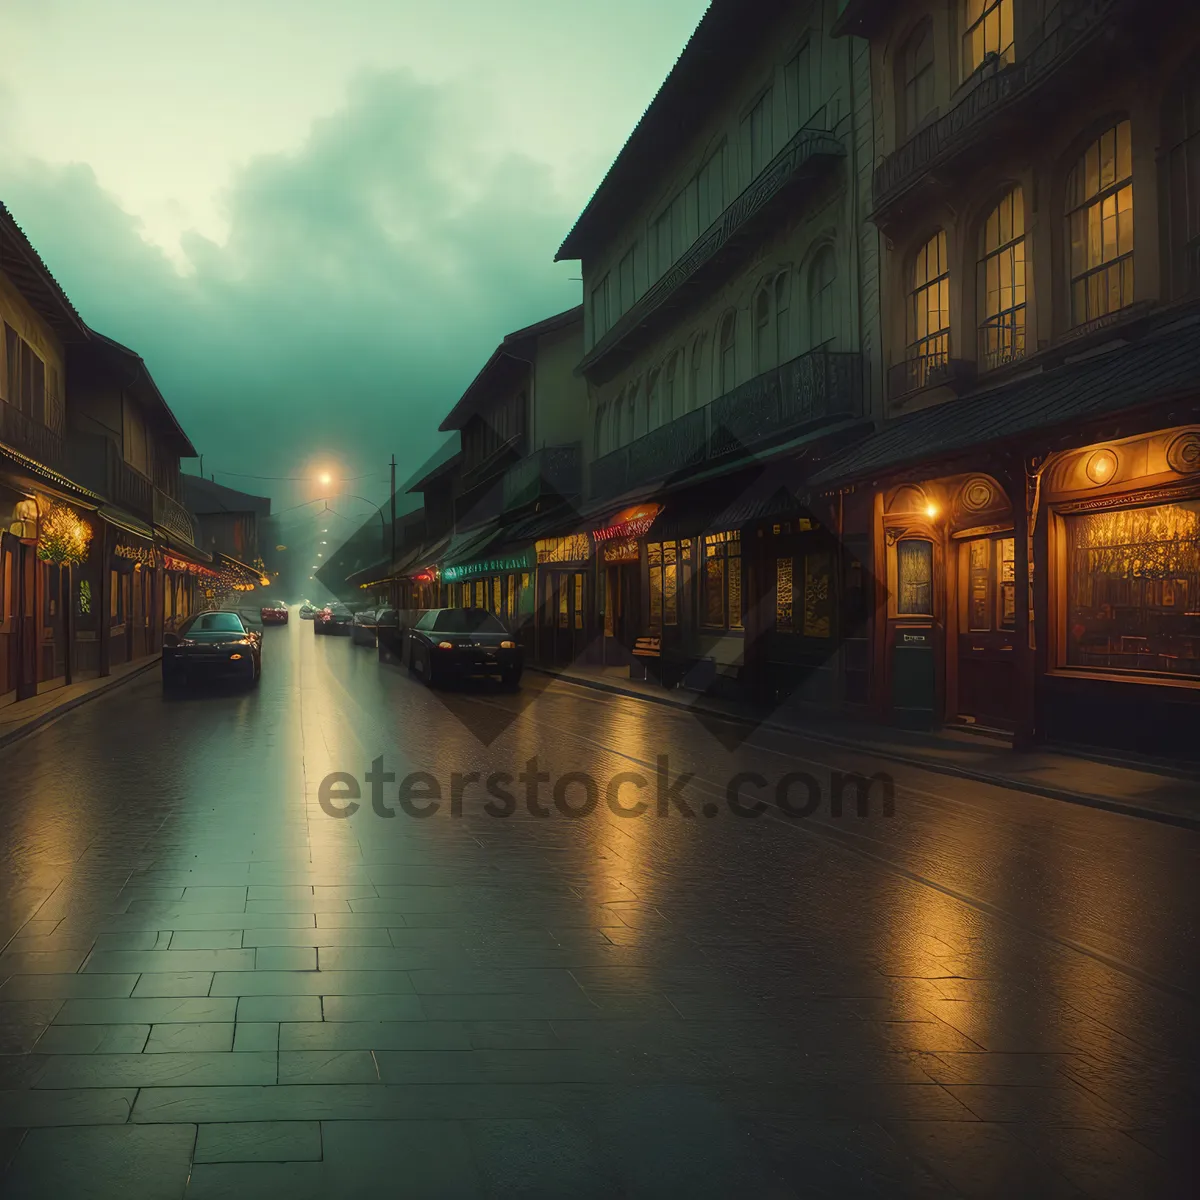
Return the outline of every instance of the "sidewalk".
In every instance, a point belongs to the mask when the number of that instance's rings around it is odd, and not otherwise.
[[[962,778],[1200,831],[1200,767],[1113,759],[1064,747],[1015,752],[1005,741],[965,731],[916,732],[857,722],[804,710],[780,707],[760,717],[745,705],[679,689],[669,690],[655,683],[631,680],[625,667],[530,668],[569,683],[737,721],[830,744],[850,747],[883,758]]]
[[[84,680],[43,692],[28,699],[9,704],[0,709],[0,748],[27,735],[74,708],[124,683],[157,665],[161,656],[156,654],[114,667],[109,676]]]

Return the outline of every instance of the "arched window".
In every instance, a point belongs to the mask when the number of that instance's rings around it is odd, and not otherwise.
[[[757,294],[754,307],[754,334],[755,370],[760,373],[775,365],[772,342],[773,326],[771,315],[771,292],[765,285]]]
[[[790,360],[794,355],[791,325],[790,288],[790,272],[781,272],[774,280],[774,298],[775,344],[777,361],[781,364]]]
[[[718,342],[718,379],[719,395],[724,395],[733,390],[736,383],[736,314],[731,311],[722,319]]]
[[[899,136],[910,136],[935,107],[934,41],[932,19],[926,18],[915,29],[906,42],[900,56],[900,84],[899,109],[903,119],[903,127]]]
[[[693,410],[701,407],[709,401],[709,382],[705,376],[707,349],[707,335],[701,334],[696,337],[691,350],[690,388],[689,404]]]
[[[1172,299],[1200,291],[1200,54],[1185,66],[1168,92],[1164,105],[1162,135],[1166,262],[1164,277],[1167,293]]]
[[[1026,351],[1026,276],[1023,190],[1018,186],[1011,189],[988,215],[980,229],[977,273],[978,279],[979,365],[986,369],[1023,357]]]
[[[1069,254],[1070,313],[1072,326],[1080,325],[1130,305],[1134,300],[1133,255],[1133,191],[1130,122],[1125,119],[1112,126],[1085,150],[1068,176],[1065,195]]]
[[[636,384],[630,384],[626,389],[622,406],[622,444],[627,444],[632,441],[638,436],[636,419],[637,391]]]
[[[682,415],[682,397],[678,366],[679,354],[673,351],[668,357],[662,372],[662,419],[664,423],[670,422]]]
[[[907,310],[907,384],[914,388],[926,386],[931,369],[947,364],[949,355],[949,269],[947,259],[947,241],[945,231],[940,229],[918,251],[911,270]]]
[[[608,407],[607,428],[608,446],[610,451],[617,449],[622,445],[622,433],[621,426],[624,397],[622,393],[619,393]]]
[[[601,405],[596,408],[594,424],[594,455],[598,457],[606,453],[609,448],[607,444],[607,428],[606,423],[607,411],[605,406]]]
[[[810,348],[836,343],[838,328],[836,313],[836,257],[832,246],[824,245],[814,256],[809,273]]]
[[[661,372],[656,369],[650,372],[648,380],[647,393],[647,425],[648,431],[657,428],[662,422]]]
[[[999,65],[1012,62],[1014,53],[1013,16],[1013,0],[964,0],[963,6],[962,73],[964,80],[987,62],[995,62]]]

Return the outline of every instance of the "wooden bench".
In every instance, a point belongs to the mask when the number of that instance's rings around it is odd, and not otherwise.
[[[645,658],[657,658],[661,656],[661,638],[656,636],[647,636],[637,638],[632,652],[634,656]]]

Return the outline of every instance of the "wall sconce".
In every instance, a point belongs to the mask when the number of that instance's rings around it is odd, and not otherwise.
[[[1108,449],[1095,451],[1088,459],[1085,470],[1088,477],[1094,484],[1102,484],[1108,482],[1115,476],[1117,468],[1117,458],[1114,452]]]
[[[931,520],[935,519],[938,516],[939,510],[936,504],[931,502],[926,506],[925,515]]]

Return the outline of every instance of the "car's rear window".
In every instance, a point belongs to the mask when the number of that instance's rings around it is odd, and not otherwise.
[[[505,627],[494,615],[484,609],[468,608],[444,609],[437,614],[433,630],[439,632],[462,633],[475,633],[480,632],[501,633],[505,632]]]
[[[242,621],[235,613],[206,613],[197,615],[182,629],[182,633],[195,632],[244,632],[244,627]]]

